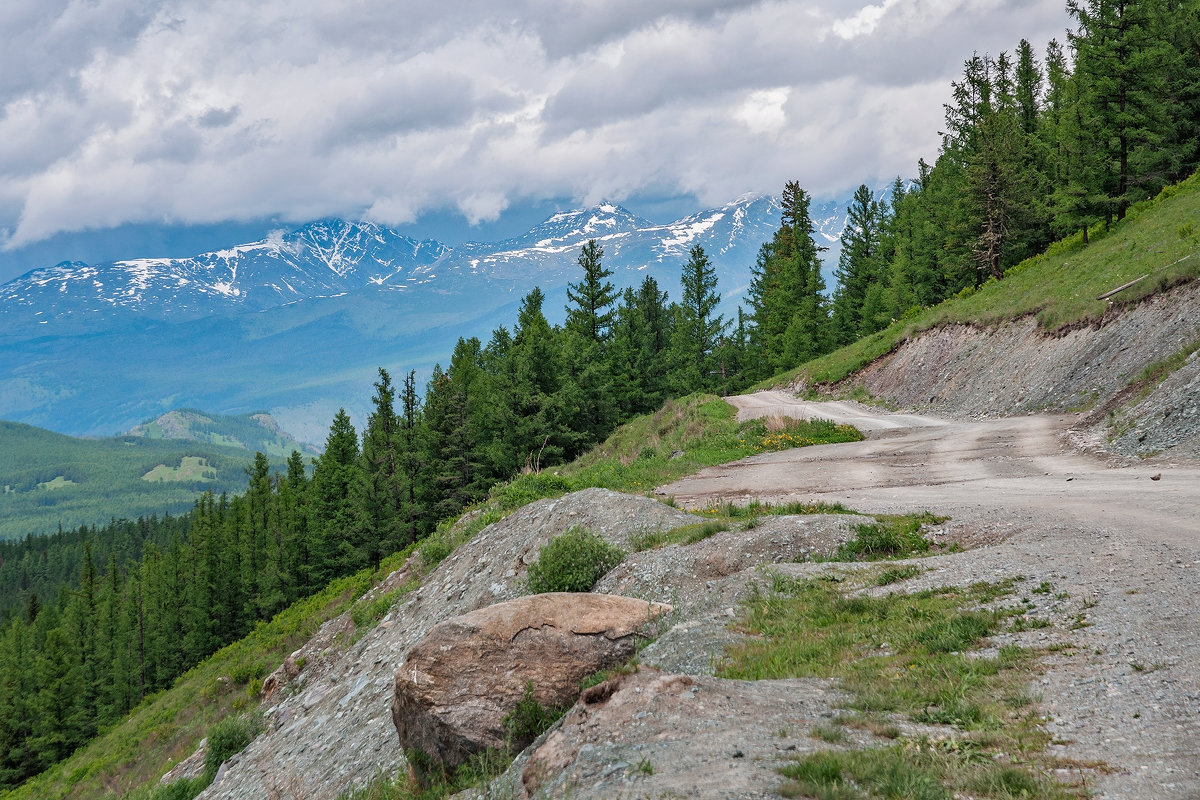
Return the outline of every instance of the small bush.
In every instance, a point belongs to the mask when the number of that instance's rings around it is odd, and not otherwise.
[[[226,717],[217,723],[210,729],[208,739],[208,749],[205,759],[205,773],[210,779],[215,775],[221,764],[244,749],[258,733],[258,725],[256,720],[248,716]]]
[[[534,696],[534,685],[531,680],[526,685],[523,697],[509,714],[505,716],[503,723],[513,751],[518,751],[522,749],[551,727],[566,712],[567,708],[546,708]]]
[[[540,550],[538,560],[530,565],[528,572],[528,588],[534,594],[552,592],[588,592],[600,578],[624,559],[624,552],[592,532],[577,526],[552,540]]]

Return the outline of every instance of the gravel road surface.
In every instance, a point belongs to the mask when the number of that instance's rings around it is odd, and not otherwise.
[[[723,499],[839,501],[856,510],[879,513],[928,510],[952,517],[944,529],[990,546],[925,561],[932,569],[909,585],[914,588],[1017,576],[1050,583],[1054,592],[1030,597],[1056,631],[1068,632],[1072,646],[1047,658],[1047,671],[1035,688],[1060,757],[1093,766],[1088,781],[1096,796],[1117,798],[1200,798],[1200,467],[1196,462],[1129,466],[1077,452],[1064,434],[1076,417],[1039,415],[967,421],[886,412],[853,403],[806,402],[779,391],[729,398],[744,418],[774,415],[827,418],[856,425],[869,437],[863,442],[767,453],[709,469],[661,488],[682,506],[702,506]]]

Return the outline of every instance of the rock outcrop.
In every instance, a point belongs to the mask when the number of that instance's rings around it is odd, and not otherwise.
[[[613,595],[553,593],[529,596],[493,605],[438,624],[410,650],[395,679],[391,713],[402,747],[420,749],[437,762],[454,768],[474,754],[510,744],[519,751],[530,741],[510,741],[504,722],[532,684],[534,698],[545,708],[570,706],[576,700],[582,678],[625,661],[635,653],[638,635],[671,610],[671,606]]]

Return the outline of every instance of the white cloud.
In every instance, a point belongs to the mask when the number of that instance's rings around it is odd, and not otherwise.
[[[383,222],[409,222],[426,209],[457,207],[471,222],[491,220],[517,200],[625,198],[643,191],[691,193],[716,203],[746,191],[774,191],[794,177],[817,195],[839,192],[872,176],[911,173],[917,156],[935,157],[942,101],[971,51],[1012,49],[1022,36],[1040,44],[1067,24],[1060,0],[858,0],[611,0],[426,3],[359,0],[350,6],[305,0],[91,0],[10,0],[0,16],[0,230],[11,231],[10,247],[63,231],[167,220],[198,223],[267,217],[298,221],[318,216],[367,214]]]
[[[735,113],[735,117],[746,125],[752,132],[762,134],[774,134],[782,130],[788,120],[784,106],[790,92],[790,86],[751,92]]]
[[[888,10],[897,4],[900,0],[886,0],[878,5],[869,5],[861,9],[856,13],[848,17],[834,21],[831,26],[832,32],[841,39],[848,40],[873,33]]]

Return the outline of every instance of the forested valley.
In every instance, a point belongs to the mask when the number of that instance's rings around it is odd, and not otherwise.
[[[495,329],[488,341],[461,338],[445,367],[438,366],[422,390],[413,371],[394,379],[381,368],[369,419],[360,433],[343,412],[333,419],[323,454],[309,465],[295,452],[284,474],[274,473],[262,454],[249,466],[250,488],[241,496],[202,495],[187,516],[124,521],[0,545],[0,616],[0,786],[13,786],[59,760],[200,660],[336,577],[371,566],[487,496],[489,488],[520,473],[550,469],[586,452],[622,422],[690,392],[733,393],[876,331],[914,310],[974,289],[1065,236],[1084,242],[1120,221],[1132,205],[1196,170],[1200,157],[1200,4],[1195,0],[1070,0],[1067,6],[1076,24],[1064,45],[1052,41],[1041,56],[1024,40],[1010,53],[974,55],[953,87],[939,157],[879,199],[864,184],[854,196],[832,293],[823,283],[807,193],[796,181],[784,185],[780,229],[761,248],[754,278],[735,320],[717,315],[720,294],[709,256],[697,246],[683,266],[677,302],[652,278],[619,293],[609,281],[600,243],[590,241],[579,255],[579,281],[571,285],[565,325],[550,325],[537,287],[526,295],[513,326]]]

